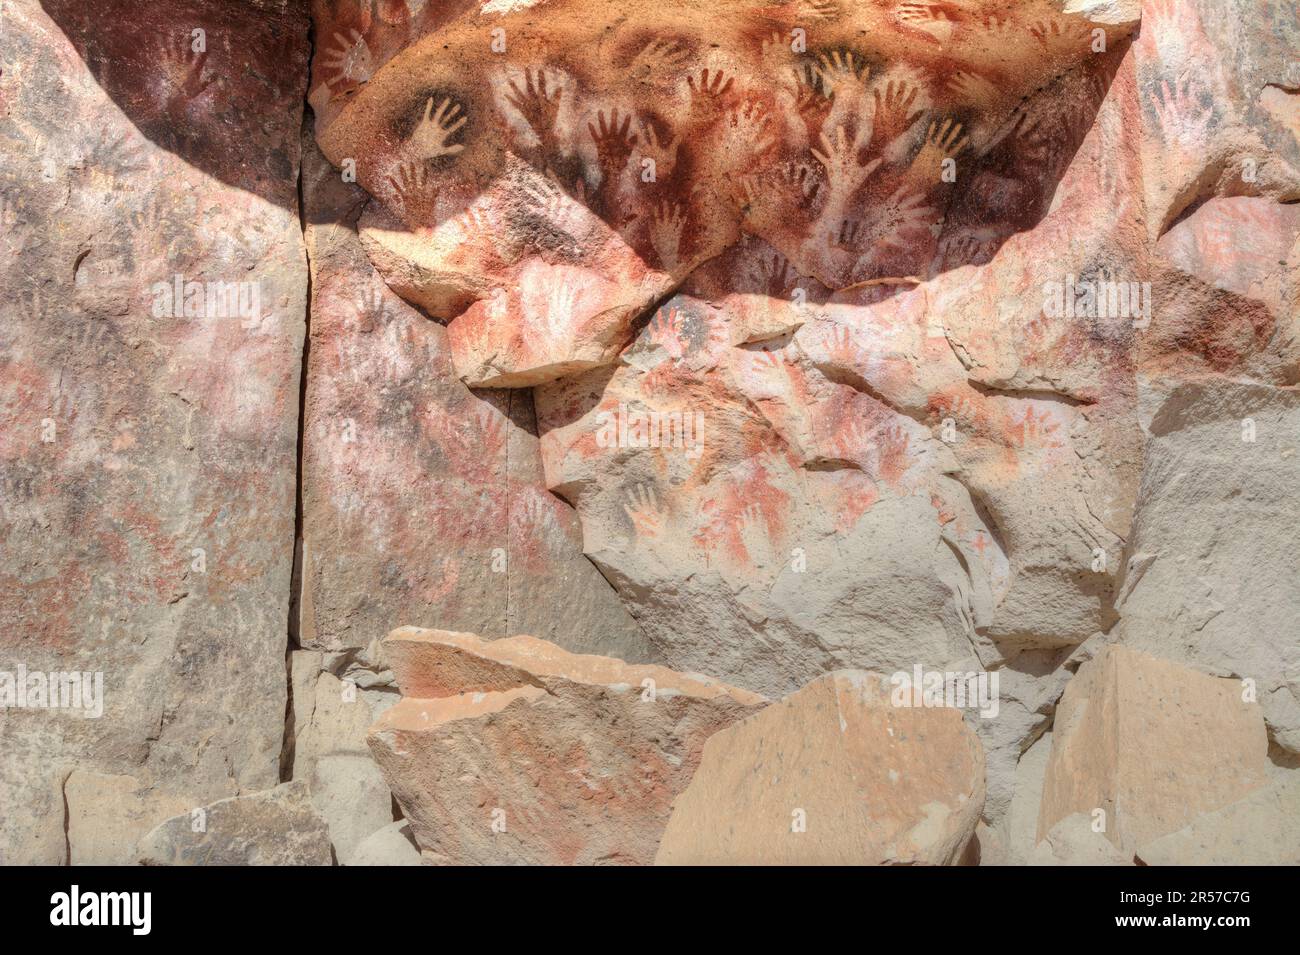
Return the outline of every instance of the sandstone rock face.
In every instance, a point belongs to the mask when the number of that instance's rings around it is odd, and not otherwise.
[[[463,381],[475,386],[523,387],[613,362],[622,350],[632,321],[673,285],[671,276],[649,268],[611,227],[524,162],[509,162],[502,180],[477,197],[459,216],[433,227],[408,191],[399,198],[402,220],[373,205],[360,224],[362,242],[390,288],[432,315],[455,319],[447,331],[450,356]],[[415,176],[429,190],[428,203],[437,195],[425,166],[402,166],[398,177]],[[558,248],[537,249],[539,229],[563,228]],[[558,264],[533,256],[542,250],[556,256]],[[422,225],[414,234],[407,228]]]
[[[1092,817],[1081,813],[1075,813],[1061,819],[1037,842],[1025,861],[1029,865],[1046,866],[1086,865],[1091,866],[1114,865],[1133,865],[1133,860],[1110,841],[1103,832],[1099,832]]]
[[[784,718],[763,699],[848,699],[840,670],[996,677],[992,701],[954,713],[887,713],[890,719],[941,719],[957,753],[973,733],[983,770],[942,774],[938,804],[894,793],[860,860],[961,861],[1060,864],[1290,858],[1289,805],[1300,753],[1300,560],[1296,555],[1300,357],[1300,17],[1281,0],[691,0],[658,6],[597,0],[10,0],[0,20],[0,863],[134,862],[142,833],[198,807],[248,799],[251,837],[183,843],[175,826],[150,853],[269,860],[264,835],[288,831],[289,855],[341,863],[648,862],[711,734]],[[792,844],[758,829],[698,842],[759,861],[835,854],[813,824]],[[782,751],[853,765],[814,711],[800,730],[773,731]],[[867,776],[818,795],[817,814],[852,830]],[[39,688],[75,673],[84,706],[48,707]]]
[[[138,846],[139,863],[147,865],[256,865],[327,866],[332,864],[329,831],[325,820],[311,804],[306,784],[291,782],[263,792],[225,799],[167,820],[144,836]]]
[[[404,697],[370,729],[369,744],[426,858],[456,864],[647,864],[653,861],[673,797],[689,783],[706,740],[716,731],[766,704],[762,697],[698,676],[596,656],[573,654],[527,635],[486,642],[473,635],[405,628],[389,634],[384,647]]]
[[[1300,367],[1300,224],[1288,203],[1300,196],[1300,112],[1289,73],[1298,24],[1283,4],[1070,3],[975,11],[965,6],[867,4],[763,7],[680,4],[647,31],[634,13],[609,22],[591,0],[555,0],[544,5],[446,6],[394,22],[333,9],[316,14],[335,46],[315,64],[310,90],[322,151],[375,197],[359,227],[366,253],[393,289],[448,327],[453,373],[468,384],[532,389],[546,486],[575,509],[584,547],[663,661],[779,697],[838,667],[992,670],[1002,676],[1000,713],[972,721],[987,753],[986,825],[1003,835],[1022,781],[1019,765],[1080,668],[1112,642],[1253,682],[1274,744],[1294,749],[1296,639],[1281,632],[1298,608],[1284,530],[1295,514],[1287,413]],[[1043,830],[1042,861],[1131,860],[1131,844],[1113,852],[1063,816]],[[1239,458],[1219,439],[1231,421],[1269,419],[1253,459]],[[1268,542],[1266,568],[1246,574],[1250,541]],[[1027,792],[1015,821],[1038,816],[1038,796]],[[1008,852],[1021,862],[1038,850],[1021,839]]]
[[[411,824],[406,820],[400,819],[365,837],[352,856],[351,865],[423,865],[420,851],[411,832]]]
[[[133,778],[139,784],[114,794],[125,817],[145,818],[153,811],[148,797],[130,806],[131,794],[165,786],[192,806],[277,784],[287,687],[284,660],[293,552],[295,444],[307,277],[296,207],[296,183],[309,26],[303,11],[288,3],[104,2],[18,0],[4,5],[0,107],[0,192],[3,216],[0,297],[0,670],[100,674],[102,715],[95,719],[54,709],[6,707],[0,719],[0,859],[7,863],[67,861],[61,788],[73,770]],[[85,855],[102,862],[120,842],[110,829],[85,835]],[[193,30],[207,38],[199,52]]]
[[[1216,678],[1121,646],[1111,646],[1085,665],[1067,686],[1057,711],[1038,824],[1038,839],[1045,838],[1062,819],[1077,813],[1101,825],[1107,839],[1124,853],[1185,827],[1201,814],[1216,811],[1268,784],[1267,738],[1258,704],[1243,702],[1241,681]]]
[[[311,143],[305,146],[304,195],[308,252],[312,267],[312,320],[304,402],[301,597],[296,616],[302,646],[331,651],[364,647],[394,627],[411,621],[436,620],[446,626],[499,635],[527,630],[575,651],[609,653],[632,661],[655,656],[633,618],[582,553],[582,530],[572,509],[546,491],[543,481],[531,396],[526,392],[472,392],[455,379],[447,334],[388,289],[361,249],[356,224],[368,196],[339,178]]]
[[[1295,635],[1300,606],[1300,557],[1294,545],[1295,494],[1300,485],[1300,394],[1294,389],[1225,381],[1189,383],[1172,390],[1153,414],[1125,584],[1118,638],[1123,644],[1251,683],[1274,743],[1291,752],[1300,751],[1300,642]]]
[[[1035,830],[1042,779],[1042,765],[1037,765],[1036,778],[1024,778],[1025,762],[1033,749],[1042,749],[1041,733],[1050,738],[1050,726],[1063,691],[1078,669],[1110,642],[1110,634],[1097,633],[1075,648],[1026,650],[995,671],[998,678],[997,713],[982,712],[972,725],[984,746],[988,779],[984,818],[991,825],[1010,830],[1002,834],[1010,841],[1008,848],[1012,853],[1027,851],[1033,844],[1032,834],[1027,841],[1017,833],[1016,800],[1022,800],[1022,812],[1032,815]]]
[[[1025,864],[1038,842],[1038,818],[1045,775],[1052,747],[1052,733],[1047,732],[1027,749],[1017,763],[1013,800],[1007,814],[1005,828],[1006,856],[996,861],[1002,864]]]
[[[1137,858],[1148,865],[1300,865],[1300,786],[1295,779],[1286,779],[1257,790],[1223,808],[1196,818],[1185,828],[1153,840],[1137,849]]]
[[[356,847],[348,864],[356,866],[417,866],[423,864],[421,852],[410,831],[410,823],[406,820],[398,820],[371,834]]]
[[[711,737],[691,784],[677,799],[655,863],[669,865],[722,864],[952,864],[958,861],[973,834],[984,802],[984,760],[981,745],[955,708],[895,706],[889,684],[878,675],[860,671],[837,671]]]
[[[168,818],[189,811],[191,804],[182,798],[165,792],[143,789],[137,779],[127,776],[114,776],[77,770],[72,772],[65,783],[63,792],[67,810],[67,842],[70,865],[117,865],[133,857],[140,838]]]
[[[306,783],[313,804],[326,819],[334,852],[340,864],[347,865],[363,840],[393,823],[392,795],[366,746],[366,732],[375,719],[399,697],[392,685],[375,684],[383,677],[363,668],[351,655],[298,651],[292,654],[292,719],[288,770],[291,778]]]
[[[837,666],[897,667],[921,659],[940,665],[971,657],[974,644],[989,664],[1028,645],[1072,646],[1110,622],[1111,571],[1087,572],[1097,546],[1119,555],[1137,475],[1132,372],[1124,334],[1089,339],[1067,319],[1043,321],[1040,260],[1071,231],[1096,232],[1058,265],[1082,274],[1101,249],[1143,254],[1144,233],[1126,216],[1101,234],[1092,228],[1096,195],[1138,175],[1098,178],[1103,154],[1136,165],[1119,136],[1137,121],[1132,70],[1123,68],[1135,11],[1094,23],[1033,3],[1006,17],[827,6],[805,23],[795,7],[741,11],[720,23],[712,6],[685,4],[651,36],[632,21],[605,31],[591,3],[553,2],[541,32],[531,11],[444,10],[402,28],[334,11],[321,20],[340,47],[318,61],[311,86],[321,147],[377,199],[361,229],[367,251],[392,288],[449,325],[454,369],[468,384],[534,385],[547,485],[577,508],[585,550],[615,586],[665,661],[782,694]],[[980,270],[1001,246],[1023,240],[1011,269]],[[603,290],[609,279],[646,299],[630,312]],[[680,292],[637,329],[627,319],[675,288]],[[650,438],[627,417],[663,419],[674,434],[661,449],[659,419]],[[483,63],[472,53],[495,29],[508,41]],[[597,34],[606,56],[586,61],[580,53]],[[1079,464],[1098,453],[1118,460],[1105,470]],[[990,308],[1009,332],[987,335]],[[688,636],[702,626],[717,634],[707,643]],[[584,276],[599,259],[599,282]]]

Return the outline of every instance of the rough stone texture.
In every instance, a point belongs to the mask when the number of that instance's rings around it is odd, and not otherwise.
[[[1085,272],[1096,249],[1143,251],[1140,225],[1121,215],[1108,230],[1093,229],[1097,193],[1141,177],[1098,173],[1107,152],[1133,168],[1135,155],[1119,141],[1124,125],[1138,125],[1132,69],[1122,69],[1135,10],[1096,28],[1039,3],[988,17],[947,8],[747,9],[719,22],[715,5],[683,5],[650,36],[633,21],[601,33],[599,60],[581,58],[600,22],[589,3],[547,3],[544,30],[534,11],[443,10],[434,21],[413,17],[403,36],[375,20],[318,8],[318,31],[341,45],[317,61],[312,86],[319,141],[333,162],[355,159],[358,181],[389,209],[363,230],[371,256],[395,290],[447,320],[456,372],[469,383],[535,384],[548,486],[578,508],[586,551],[613,583],[666,661],[783,694],[832,667],[967,662],[975,644],[990,665],[1028,645],[1071,646],[1109,622],[1110,574],[1084,572],[1098,544],[1118,556],[1136,481],[1136,431],[1124,336],[1092,340],[1039,314],[1042,253],[1085,224],[1090,239],[1059,266]],[[637,331],[581,273],[598,249],[660,269],[682,291]],[[599,416],[624,408],[704,417],[704,455],[593,447]],[[496,25],[510,38],[506,51],[485,61],[467,53]],[[1020,238],[1013,266],[988,277],[974,270]],[[785,36],[807,14],[817,25],[807,50]],[[586,374],[569,358],[576,347],[604,354]],[[990,308],[1021,334],[987,336]],[[951,448],[934,433],[948,419],[963,432]],[[965,190],[943,175],[944,159],[955,160]],[[1108,469],[1079,463],[1100,453],[1115,461]]]
[[[982,713],[972,723],[985,749],[988,787],[983,816],[992,825],[999,826],[1004,822],[1014,828],[1014,804],[1027,782],[1023,777],[1024,760],[1032,748],[1041,748],[1041,733],[1050,726],[1058,702],[1067,684],[1079,667],[1110,641],[1109,635],[1097,633],[1077,647],[1062,650],[1044,649],[1023,651],[998,669],[998,708],[996,714]],[[1032,811],[1035,827],[1042,768],[1040,764],[1032,800]],[[1013,830],[1007,836],[1011,841],[1010,851],[1014,853],[1024,847]]]
[[[973,835],[984,801],[984,756],[979,742],[955,708],[895,706],[887,680],[865,671],[839,671],[819,679],[789,697],[711,737],[690,786],[676,799],[655,863],[671,865],[726,864],[952,864],[958,861]]]
[[[520,160],[508,163],[502,179],[476,198],[459,216],[436,225],[409,191],[400,196],[401,220],[373,204],[360,224],[362,240],[374,264],[391,288],[433,316],[456,319],[448,329],[449,354],[461,378],[475,386],[512,387],[531,385],[613,362],[625,344],[630,323],[674,284],[668,273],[650,269],[610,226]],[[554,227],[551,216],[564,228],[561,247],[537,249],[539,228]],[[426,166],[403,167],[397,176],[429,177]],[[531,254],[541,251],[560,259],[559,265],[539,260]],[[424,201],[434,202],[435,189]]]
[[[1066,684],[1087,697],[1095,676],[1074,675],[1107,645],[1139,649],[1255,692],[1278,770],[1300,753],[1300,571],[1295,556],[1300,325],[1300,16],[1281,0],[684,1],[661,8],[599,0],[158,0],[12,0],[0,18],[0,667],[104,671],[108,706],[103,720],[4,706],[0,721],[0,862],[110,861],[171,798],[191,807],[295,779],[309,784],[341,861],[392,826],[387,786],[360,747],[361,727],[396,695],[373,642],[396,625],[422,624],[495,636],[527,631],[568,650],[700,672],[777,698],[842,667],[998,673],[1000,712],[967,718],[987,754],[980,860],[1079,862],[1112,854],[1071,815],[1025,841],[1023,820],[1040,815],[1034,765]],[[157,316],[152,284],[173,278],[257,281],[261,304],[250,317]],[[533,664],[488,667],[520,701],[446,726],[448,734],[570,704],[534,696]],[[1184,844],[1227,858],[1237,815],[1191,801]],[[590,716],[547,724],[546,754],[587,748]],[[1056,309],[1051,291],[1110,282],[1091,309]],[[426,863],[463,861],[456,835],[422,845]],[[1120,780],[1103,761],[1084,789]],[[1142,307],[1130,315],[1116,293],[1135,287]]]
[[[1045,838],[1062,819],[1077,813],[1092,819],[1096,809],[1104,812],[1105,837],[1125,854],[1152,840],[1183,828],[1200,814],[1220,809],[1268,783],[1267,740],[1259,705],[1243,702],[1242,681],[1216,678],[1121,646],[1110,646],[1083,667],[1066,688],[1057,711],[1038,824],[1038,838]]]
[[[1292,752],[1300,751],[1300,645],[1295,624],[1300,611],[1300,554],[1295,546],[1296,494],[1300,484],[1300,391],[1213,379],[1174,387],[1153,414],[1125,584],[1118,639],[1127,645],[1222,675],[1252,680],[1273,742]]]
[[[1257,790],[1219,810],[1199,816],[1186,827],[1140,846],[1136,854],[1139,860],[1148,865],[1300,865],[1300,780],[1294,777]]]
[[[333,849],[340,864],[352,864],[352,855],[363,840],[393,822],[392,795],[366,745],[366,732],[373,721],[399,698],[394,687],[376,683],[381,678],[351,654],[324,654],[310,650],[292,653],[292,722],[289,733],[291,778],[307,784],[313,804],[327,820]]]
[[[533,388],[547,487],[575,508],[586,553],[613,586],[663,661],[779,696],[838,666],[999,671],[1001,712],[973,722],[989,756],[985,826],[1000,840],[1018,790],[1018,762],[1051,721],[1066,681],[1103,646],[1115,641],[1256,683],[1272,741],[1294,751],[1298,643],[1285,627],[1300,609],[1286,531],[1295,521],[1291,402],[1300,373],[1300,215],[1300,102],[1294,57],[1300,26],[1289,4],[1183,2],[1030,4],[934,4],[678,5],[647,30],[636,14],[604,19],[595,0],[552,0],[539,5],[448,5],[395,22],[318,7],[318,35],[335,43],[314,65],[311,90],[321,147],[335,164],[354,158],[360,183],[375,197],[362,229],[366,251],[395,290],[449,325],[452,367],[465,382]],[[1051,311],[1047,289],[1087,281],[1139,284],[1144,313]],[[694,424],[693,438],[677,444],[606,426],[631,414]],[[1046,841],[1050,861],[1089,857],[1091,843],[1065,824]],[[1251,415],[1269,424],[1246,457],[1220,431]],[[621,303],[651,286],[659,301],[630,323]],[[623,298],[588,275],[596,257],[621,278]],[[496,26],[508,47],[481,53]],[[956,182],[941,176],[943,157],[956,160]],[[790,42],[806,26],[808,49]]]
[[[18,0],[4,4],[0,54],[0,192],[3,198],[0,273],[0,670],[102,672],[105,710],[99,720],[43,709],[6,709],[0,716],[0,859],[7,863],[64,861],[62,783],[73,770],[135,777],[144,791],[164,785],[194,805],[276,784],[285,710],[285,647],[292,559],[297,401],[306,294],[306,272],[295,194],[308,40],[305,14],[289,4],[170,0],[142,6],[125,0]],[[246,315],[163,315],[154,287],[179,275],[189,282],[248,282]],[[191,29],[206,30],[206,51],[192,51]],[[96,854],[115,837],[85,834]]]
[[[762,697],[699,676],[597,656],[572,654],[552,644],[524,635],[487,642],[473,635],[405,628],[390,633],[383,646],[404,697],[370,729],[369,743],[426,859],[461,864],[648,864],[653,860],[674,796],[687,785],[710,735],[766,703]]]
[[[1008,811],[1004,828],[1008,855],[1003,861],[1010,864],[1024,864],[1038,843],[1038,821],[1044,780],[1052,745],[1052,732],[1047,732],[1030,746],[1021,757],[1016,767],[1014,795]]]
[[[305,147],[304,194],[308,249],[314,278],[304,415],[302,573],[298,636],[303,647],[332,650],[363,647],[392,628],[413,621],[435,620],[446,626],[499,635],[527,630],[575,651],[610,653],[634,661],[655,656],[633,619],[582,552],[581,529],[572,510],[543,487],[531,398],[527,392],[471,392],[451,371],[447,334],[390,291],[366,258],[357,239],[357,220],[368,196],[329,167],[312,144]]]
[[[348,864],[356,866],[417,866],[423,864],[421,852],[410,831],[409,821],[403,819],[393,822],[364,839],[356,848]]]
[[[1025,864],[1042,866],[1086,865],[1090,866],[1134,864],[1131,855],[1126,854],[1107,838],[1104,832],[1098,832],[1094,827],[1094,820],[1090,815],[1074,813],[1056,822],[1029,853]]]
[[[7,810],[0,822],[0,865],[62,865],[68,863],[70,855],[64,823],[66,810],[62,789],[62,777],[49,772],[39,773],[26,772],[22,761],[6,752],[6,759],[0,761],[0,781],[6,800]]]
[[[179,813],[188,812],[192,804],[183,798],[165,792],[143,788],[137,779],[129,776],[116,776],[76,770],[68,776],[63,792],[67,813],[67,841],[70,865],[117,865],[134,858],[137,844],[141,837],[165,820]]]
[[[1270,195],[1285,199],[1297,199],[1296,171],[1300,166],[1300,140],[1296,135],[1300,78],[1294,71],[1297,32],[1300,28],[1293,5],[1245,0],[1223,2],[1148,0],[1143,4],[1143,28],[1137,51],[1144,110],[1141,142],[1145,196],[1152,239],[1161,234],[1199,200],[1215,195]],[[1243,246],[1254,240],[1241,236]]]
[[[678,299],[663,308],[641,334],[626,364],[537,389],[544,459],[551,488],[574,504],[583,521],[585,550],[629,603],[647,635],[674,665],[718,674],[772,694],[786,693],[831,667],[857,664],[887,670],[926,660],[937,666],[972,656],[972,603],[990,586],[982,568],[974,585],[963,571],[963,541],[989,540],[962,487],[941,474],[953,465],[947,448],[918,423],[895,414],[849,386],[829,383],[814,371],[805,372],[787,350],[739,350],[727,315],[697,300]],[[696,449],[599,447],[602,414],[616,421],[621,410],[704,417],[703,438]],[[833,428],[858,416],[842,440]]]
[[[138,850],[141,865],[292,865],[331,866],[330,836],[325,819],[311,804],[306,784],[292,781],[267,791],[229,798],[167,820],[141,838]]]

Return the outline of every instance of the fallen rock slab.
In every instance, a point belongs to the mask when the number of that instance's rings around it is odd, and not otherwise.
[[[626,664],[612,658],[572,654],[528,635],[488,641],[471,634],[402,628],[384,640],[385,654],[405,698],[381,716],[369,732],[368,742],[427,859],[462,864],[650,864],[668,819],[672,799],[688,785],[709,736],[768,703],[763,697],[693,674],[681,674],[658,666]]]
[[[1078,813],[1102,820],[1107,838],[1124,853],[1186,826],[1201,814],[1222,808],[1268,783],[1267,735],[1259,705],[1244,702],[1242,681],[1218,678],[1114,644],[1084,665],[1067,685],[1057,712],[1038,823],[1038,839],[1043,839],[1062,818]]]
[[[225,799],[166,820],[141,839],[138,849],[139,863],[147,865],[296,865],[327,866],[333,864],[327,820],[312,806],[307,785],[293,781],[266,791]]]
[[[820,678],[794,694],[714,736],[706,746],[700,767],[687,790],[678,798],[655,861],[663,865],[746,864],[953,864],[961,857],[979,819],[985,796],[983,749],[957,708],[893,706],[888,682],[873,672],[842,670]]]

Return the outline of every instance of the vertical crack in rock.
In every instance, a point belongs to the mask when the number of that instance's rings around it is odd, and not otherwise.
[[[508,635],[512,633],[511,600],[513,565],[513,552],[511,510],[513,499],[510,483],[512,472],[512,465],[513,442],[507,440],[505,450],[504,490],[505,494],[505,541],[506,555],[505,576],[506,580],[504,616],[502,633]],[[507,393],[507,420],[512,422],[516,421],[514,401],[517,395],[513,390]]]
[[[72,853],[72,845],[70,833],[71,823],[71,813],[67,793],[67,785],[70,775],[65,775],[59,788],[63,813],[63,842],[64,850],[63,865],[71,865]]]
[[[293,777],[295,718],[292,656],[295,650],[300,649],[299,618],[302,592],[303,558],[303,482],[307,395],[310,351],[313,283],[311,253],[307,232],[307,211],[304,190],[305,161],[300,152],[297,169],[296,186],[297,211],[306,263],[303,343],[300,361],[297,428],[293,557],[286,627],[285,678],[287,691],[283,740],[279,765],[279,778],[282,783],[290,781]],[[302,109],[302,124],[301,143],[308,143],[311,132],[311,109],[304,86]],[[309,63],[313,53],[311,32],[308,28],[307,37]]]

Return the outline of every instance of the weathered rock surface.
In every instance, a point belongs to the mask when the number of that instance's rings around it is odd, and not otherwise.
[[[1199,816],[1184,828],[1156,839],[1138,848],[1136,858],[1148,865],[1300,865],[1300,781],[1293,777],[1256,790],[1223,808]]]
[[[772,693],[789,692],[833,666],[943,665],[972,654],[991,664],[1028,646],[1072,646],[1111,622],[1110,589],[1136,485],[1137,434],[1129,330],[1090,339],[1076,321],[1042,316],[1043,282],[1094,269],[1098,255],[1144,254],[1135,152],[1121,138],[1139,119],[1123,15],[1096,25],[1033,3],[1002,19],[918,10],[894,17],[881,6],[823,10],[809,46],[795,9],[742,15],[732,25],[688,4],[651,39],[628,24],[600,39],[611,61],[583,62],[577,54],[595,21],[591,4],[548,3],[544,42],[530,12],[445,11],[435,21],[414,17],[400,36],[378,21],[324,17],[340,48],[318,60],[313,86],[318,138],[333,162],[355,159],[358,181],[376,196],[366,246],[393,288],[450,323],[455,369],[469,383],[536,384],[548,486],[578,508],[585,545],[670,665],[708,670]],[[644,329],[581,331],[580,277],[594,243],[659,268],[687,293],[658,310]],[[691,456],[598,441],[599,418],[638,413],[704,422]],[[498,25],[511,39],[473,83],[457,55]],[[1126,212],[1107,230],[1094,228],[1096,196],[1117,194]],[[603,353],[586,375],[560,351],[585,347]],[[1080,229],[1090,236],[1047,270],[1043,263]],[[1016,245],[1009,269],[985,266],[1003,244]],[[682,636],[703,625],[718,635],[708,647]],[[843,568],[880,568],[879,578],[853,579]],[[463,343],[474,339],[489,360],[467,360]],[[620,313],[604,302],[589,306],[617,324]],[[988,335],[990,308],[1008,327]],[[1098,548],[1114,559],[1092,571]],[[514,338],[543,350],[524,356]],[[713,47],[696,42],[705,22]],[[854,49],[867,32],[874,50]]]
[[[582,552],[581,529],[573,510],[544,489],[531,397],[527,392],[472,392],[455,379],[447,333],[390,291],[366,258],[357,236],[357,220],[368,197],[327,165],[313,144],[305,147],[304,194],[308,251],[312,267],[312,316],[304,410],[302,564],[301,597],[296,617],[301,646],[332,651],[361,647],[408,621],[437,620],[444,626],[500,635],[526,630],[579,652],[609,653],[630,660],[651,660],[655,655],[634,620]]]
[[[234,797],[179,815],[160,824],[142,838],[137,849],[141,865],[292,865],[331,866],[330,834],[325,820],[311,804],[306,784],[292,781],[263,792]]]
[[[987,752],[986,829],[1016,861],[1131,860],[1131,844],[1112,853],[1063,815],[1027,845],[1006,829],[1039,810],[1019,767],[1077,669],[1112,641],[1254,683],[1274,744],[1296,749],[1298,643],[1284,625],[1299,609],[1285,531],[1295,520],[1289,405],[1300,374],[1300,233],[1300,108],[1293,62],[1300,25],[1285,3],[1032,3],[994,12],[944,4],[743,6],[681,4],[647,30],[634,12],[609,21],[594,0],[551,0],[544,7],[453,5],[392,17],[318,12],[319,35],[333,38],[314,65],[311,94],[321,147],[374,197],[360,227],[366,251],[392,288],[448,326],[452,374],[469,383],[533,388],[545,486],[575,509],[585,554],[601,569],[662,661],[781,696],[836,668],[994,670],[1002,679],[999,714],[973,722]],[[1259,436],[1244,457],[1221,432],[1249,417]],[[1255,540],[1268,556],[1249,572]]]
[[[1038,822],[1044,781],[1052,744],[1052,732],[1047,732],[1025,751],[1018,762],[1014,779],[1014,795],[1008,811],[1004,829],[1008,856],[997,861],[1003,864],[1025,864],[1038,842]]]
[[[653,859],[674,797],[689,783],[707,739],[718,730],[767,703],[762,697],[700,676],[589,655],[576,655],[526,635],[487,642],[473,635],[405,628],[390,633],[383,646],[404,697],[370,729],[369,744],[425,856],[460,864],[649,864]]]
[[[656,864],[956,864],[973,835],[984,802],[984,757],[978,740],[955,708],[896,706],[888,682],[874,673],[840,670],[819,679],[789,697],[717,733],[707,744],[691,785],[677,799],[656,858]]]
[[[397,219],[373,202],[359,224],[361,239],[376,268],[392,289],[433,316],[454,319],[448,331],[449,356],[464,382],[479,387],[517,387],[535,384],[613,362],[626,343],[630,324],[673,285],[669,274],[649,268],[610,226],[521,160],[508,161],[504,175],[458,215],[435,226],[427,223],[438,214],[421,209],[409,183],[397,201],[403,218]],[[403,166],[399,176],[430,177],[426,166]],[[435,202],[436,187],[429,183],[425,202]],[[554,238],[538,231],[561,228],[565,230]]]
[[[17,0],[4,6],[0,56],[0,301],[0,671],[98,672],[103,680],[102,717],[38,708],[5,708],[0,723],[0,858],[7,863],[64,861],[62,784],[72,771],[134,777],[145,790],[165,786],[195,805],[277,784],[287,688],[284,659],[293,549],[297,409],[307,278],[296,206],[296,183],[308,47],[308,20],[297,4],[168,0],[143,6],[125,1]],[[109,818],[102,832],[79,831],[93,857],[121,845]]]
[[[1102,823],[1106,838],[1124,853],[1185,827],[1201,814],[1219,809],[1268,784],[1268,742],[1259,705],[1243,702],[1242,681],[1214,677],[1122,646],[1109,646],[1083,667],[1067,686],[1057,710],[1038,823],[1038,839],[1045,838],[1062,819],[1077,814]]]
[[[1170,389],[1151,417],[1143,474],[1116,638],[1126,645],[1239,680],[1249,680],[1274,742],[1290,752],[1300,751],[1300,644],[1295,624],[1300,615],[1300,554],[1295,546],[1296,494],[1300,484],[1300,390],[1216,379],[1190,382]]]
[[[1072,814],[1060,820],[1040,838],[1038,828],[1044,781],[1052,747],[1052,732],[1047,732],[1027,749],[1018,762],[1014,776],[1014,796],[1004,819],[990,827],[982,823],[978,833],[981,865],[1027,865],[1050,866],[1077,865],[1133,865],[1133,857],[1124,853],[1107,838],[1104,828],[1105,820],[1081,813]]]
[[[1027,841],[1015,832],[1015,800],[1024,798],[1023,787],[1030,786],[1032,802],[1028,806],[1035,830],[1043,765],[1037,765],[1037,782],[1024,778],[1025,761],[1032,749],[1042,749],[1040,733],[1050,737],[1049,727],[1065,687],[1081,665],[1090,659],[1110,641],[1109,634],[1097,633],[1075,648],[1025,650],[996,669],[998,694],[996,712],[981,711],[972,724],[983,745],[986,757],[987,791],[983,815],[985,821],[996,827],[1008,826],[1010,830],[1002,835],[1010,840],[1007,850],[1013,854],[1024,851],[1033,844],[1032,834]]]
[[[600,370],[536,390],[548,484],[576,507],[583,523],[585,550],[629,603],[648,637],[674,666],[714,673],[776,695],[789,692],[828,669],[856,665],[891,670],[924,660],[936,666],[972,656],[974,603],[988,596],[999,563],[991,548],[983,565],[974,548],[991,540],[963,488],[942,473],[955,466],[947,447],[917,422],[800,364],[799,339],[779,350],[733,348],[744,337],[732,316],[701,301],[679,297],[658,312],[616,370]],[[655,448],[643,429],[653,420],[664,429]],[[967,549],[979,582],[973,584],[963,566]],[[848,337],[827,324],[822,335]]]
[[[117,865],[134,858],[136,847],[141,837],[172,816],[189,811],[193,803],[177,795],[144,787],[134,777],[109,775],[76,770],[67,779],[63,791],[67,814],[68,863],[72,865]]]
[[[1040,866],[1058,866],[1081,865],[1093,866],[1134,864],[1131,855],[1124,852],[1095,827],[1096,820],[1089,814],[1074,813],[1056,822],[1034,846],[1025,860],[1026,864]]]
[[[1288,858],[1289,779],[1300,750],[1300,568],[1293,545],[1300,456],[1300,17],[1280,0],[1028,0],[1022,3],[687,0],[660,8],[598,0],[157,0],[12,0],[0,16],[0,863],[132,862],[137,838],[168,815],[294,781],[290,829],[327,828],[335,861],[647,861],[708,734],[752,713],[758,698],[681,672],[696,670],[774,698],[820,686],[839,668],[997,674],[997,711],[964,714],[984,753],[982,818],[962,861],[1065,863]],[[12,676],[23,669],[104,675],[102,718],[15,702]],[[543,642],[404,633],[377,652],[378,637],[407,622]],[[412,807],[411,821],[395,821],[390,779]],[[643,699],[642,677],[678,688]],[[896,826],[924,810],[898,797]]]
[[[410,831],[410,824],[406,819],[393,822],[364,839],[356,848],[347,864],[357,866],[417,866],[423,864],[421,852]]]
[[[289,757],[290,778],[306,783],[313,804],[327,820],[334,853],[340,864],[352,864],[352,855],[362,841],[393,822],[392,794],[369,753],[365,733],[376,718],[399,698],[396,689],[390,685],[373,685],[380,676],[362,667],[349,655],[297,650],[291,656],[292,700],[293,705]]]

